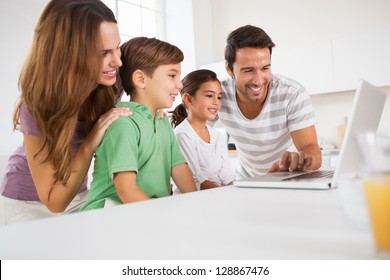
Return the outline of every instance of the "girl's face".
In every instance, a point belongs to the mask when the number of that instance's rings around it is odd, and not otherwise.
[[[210,82],[203,83],[195,94],[194,96],[190,97],[190,101],[187,105],[189,112],[193,118],[197,118],[201,121],[213,120],[216,118],[219,111],[221,107],[221,102],[220,102],[222,95],[222,91],[220,83],[217,81],[208,81]]]
[[[100,26],[100,33],[103,45],[102,55],[103,59],[100,73],[98,83],[105,86],[111,86],[115,84],[117,75],[118,68],[122,65],[121,58],[121,52],[119,47],[120,43],[120,38],[118,29],[117,24],[110,22],[103,22]]]

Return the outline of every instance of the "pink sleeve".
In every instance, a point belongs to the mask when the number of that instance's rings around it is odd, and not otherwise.
[[[23,134],[27,134],[37,136],[41,135],[41,134],[37,128],[35,119],[27,107],[27,105],[23,102],[20,106],[20,130]]]

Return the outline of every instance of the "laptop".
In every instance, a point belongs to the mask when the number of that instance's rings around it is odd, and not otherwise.
[[[337,187],[340,176],[347,174],[356,173],[359,168],[359,151],[356,134],[368,131],[377,131],[386,99],[386,93],[364,80],[360,80],[357,87],[350,118],[346,130],[343,142],[340,150],[338,162],[334,170],[324,170],[288,172],[289,171],[265,174],[260,176],[250,177],[234,181],[234,185],[238,187],[273,188],[313,189],[329,189]]]

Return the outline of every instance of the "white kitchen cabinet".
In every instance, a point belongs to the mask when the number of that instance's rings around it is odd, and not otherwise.
[[[294,79],[300,83],[308,90],[309,94],[317,94],[355,90],[359,80],[363,78],[376,86],[381,87],[390,85],[390,29],[386,28],[352,35],[323,42],[300,47],[275,47],[272,57],[272,71]]]
[[[352,35],[347,37],[321,42],[314,43],[310,45],[291,47],[276,46],[273,50],[271,65],[273,73],[277,73],[286,76],[295,80],[304,86],[310,94],[317,94],[355,90],[358,80],[362,78],[379,87],[390,85],[390,29],[383,29],[374,31]],[[223,61],[206,65],[199,67],[215,71],[220,79],[227,77]]]
[[[357,35],[332,41],[333,49],[334,81],[334,91],[342,91],[355,89],[359,79],[363,78],[370,82],[376,86],[386,86],[390,85],[390,28],[373,32],[358,34]]]
[[[331,92],[334,90],[333,77],[332,50],[332,46],[330,40],[301,47],[285,48],[281,46],[276,46],[273,51],[271,64],[273,73],[277,73],[286,76],[295,80],[304,86],[309,93],[313,94]]]

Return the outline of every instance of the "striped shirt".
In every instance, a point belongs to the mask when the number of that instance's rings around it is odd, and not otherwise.
[[[235,82],[232,78],[222,81],[222,87],[223,93],[221,103],[221,110],[219,113],[219,118],[236,145],[238,156],[238,163],[236,167],[236,175],[237,179],[264,174],[271,166],[274,162],[278,160],[282,152],[287,150],[291,151],[295,150],[292,140],[290,136],[290,132],[309,127],[317,123],[316,119],[310,98],[307,92],[300,84],[295,81],[277,74],[273,74],[269,86],[268,95],[262,110],[256,118],[249,120],[241,113],[236,100],[236,93]]]

